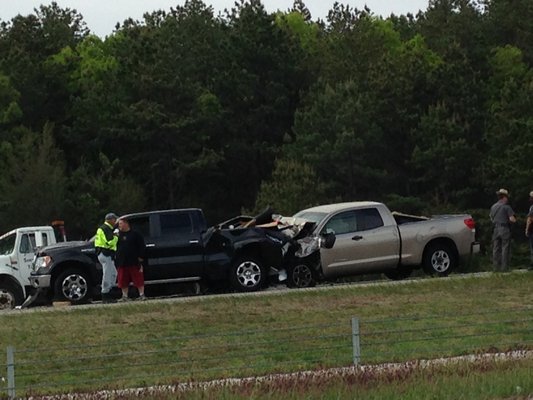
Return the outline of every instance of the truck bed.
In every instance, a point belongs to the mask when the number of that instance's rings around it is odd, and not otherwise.
[[[394,211],[392,214],[395,220],[398,225],[402,225],[408,223],[418,222],[422,221],[426,221],[430,218],[422,216],[416,216],[402,213]]]

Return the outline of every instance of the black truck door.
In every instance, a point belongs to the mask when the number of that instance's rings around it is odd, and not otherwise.
[[[204,259],[204,252],[200,229],[195,222],[194,214],[190,211],[185,210],[181,211],[170,211],[152,215],[155,234],[152,238],[146,239],[146,243],[149,260],[149,266],[145,274],[145,280],[156,281],[162,280],[169,281],[186,281],[190,278],[198,279],[203,275]]]

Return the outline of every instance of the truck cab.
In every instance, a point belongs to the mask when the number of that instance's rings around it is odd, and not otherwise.
[[[28,227],[18,228],[8,232],[0,237],[0,310],[5,309],[11,309],[17,306],[21,305],[31,286],[28,278],[32,270],[35,249],[56,243],[56,238],[54,230],[51,226],[36,226],[34,227]]]

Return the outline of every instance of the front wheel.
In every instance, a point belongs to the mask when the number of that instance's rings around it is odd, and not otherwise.
[[[59,274],[55,282],[55,297],[59,300],[69,301],[73,304],[81,304],[89,301],[91,290],[91,283],[88,274],[78,269],[68,269]]]
[[[457,267],[458,262],[456,254],[453,250],[450,245],[443,243],[435,243],[428,246],[424,253],[423,262],[423,268],[427,274],[441,276],[447,276],[451,271]]]
[[[0,283],[0,310],[9,310],[14,308],[22,304],[23,300],[23,294],[21,288],[17,287],[13,282],[5,281]]]
[[[236,290],[242,292],[250,292],[259,290],[264,285],[266,278],[264,268],[259,260],[251,257],[241,257],[233,263],[230,273],[230,285]]]
[[[306,288],[315,286],[316,282],[314,273],[310,266],[304,263],[300,263],[292,267],[288,270],[287,283],[287,287],[302,288]]]

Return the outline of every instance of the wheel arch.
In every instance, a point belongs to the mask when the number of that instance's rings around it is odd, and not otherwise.
[[[243,257],[250,257],[256,259],[264,264],[264,268],[268,268],[272,266],[281,265],[281,251],[274,246],[270,246],[264,243],[260,242],[251,242],[246,244],[235,249],[235,252],[233,256],[233,260]]]
[[[22,296],[25,296],[25,289],[16,278],[11,275],[3,273],[0,273],[0,283],[8,282],[13,285],[21,291]]]
[[[52,272],[51,287],[54,296],[56,295],[55,290],[55,283],[61,273],[68,269],[76,269],[81,270],[88,273],[88,276],[90,280],[89,285],[94,288],[97,283],[96,268],[92,266],[77,260],[69,260],[57,264],[54,268]]]
[[[435,238],[429,241],[424,247],[423,253],[422,256],[422,260],[424,260],[427,256],[427,254],[433,246],[444,245],[448,246],[452,251],[457,260],[459,256],[459,254],[456,243],[450,238],[446,237],[438,237],[440,238]]]

